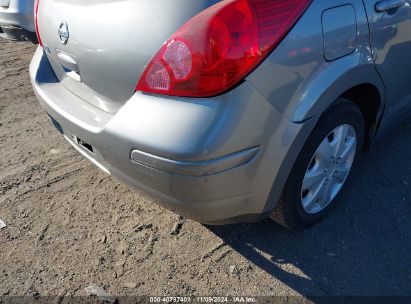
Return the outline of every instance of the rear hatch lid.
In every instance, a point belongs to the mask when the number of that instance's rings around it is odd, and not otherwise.
[[[181,26],[192,17],[207,7],[220,1],[218,0],[155,0],[40,0],[38,19],[39,30],[46,54],[57,77],[64,87],[83,100],[109,113],[116,113],[121,107],[134,93],[137,82],[151,59],[166,40]]]

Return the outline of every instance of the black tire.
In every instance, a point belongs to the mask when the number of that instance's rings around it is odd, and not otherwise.
[[[360,110],[355,104],[348,100],[344,99],[339,99],[333,106],[324,113],[313,130],[302,149],[293,167],[280,199],[271,216],[273,220],[285,227],[293,229],[299,229],[307,227],[316,223],[324,217],[334,205],[340,194],[344,189],[346,182],[340,192],[328,206],[318,213],[312,214],[308,214],[303,210],[301,200],[301,190],[304,177],[307,169],[316,150],[326,136],[336,128],[343,124],[349,124],[353,126],[357,134],[357,142],[356,153],[353,165],[354,168],[364,144],[365,125],[363,116]],[[350,179],[351,171],[347,180]]]

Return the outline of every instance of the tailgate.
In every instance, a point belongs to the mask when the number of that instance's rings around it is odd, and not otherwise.
[[[137,82],[152,57],[173,32],[193,16],[202,10],[219,1],[199,0],[83,0],[40,0],[38,24],[45,51],[56,75],[66,89],[70,91],[83,100],[109,113],[115,113],[134,93]]]

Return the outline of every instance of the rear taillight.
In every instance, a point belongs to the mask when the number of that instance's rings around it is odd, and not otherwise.
[[[136,88],[139,91],[168,95],[192,97],[207,97],[221,94],[235,86],[247,76],[283,39],[310,4],[311,0],[224,0],[210,7],[193,18],[180,28],[162,47],[154,57],[144,72]]]
[[[35,0],[34,7],[34,14],[35,28],[38,41],[41,46],[43,46],[43,44],[39,33],[38,22],[38,16],[39,4],[40,0]]]

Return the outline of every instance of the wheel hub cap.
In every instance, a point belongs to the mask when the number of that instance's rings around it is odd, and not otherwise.
[[[348,124],[344,124],[336,128],[325,137],[314,154],[306,171],[303,181],[301,193],[301,200],[304,211],[309,214],[314,214],[320,212],[326,208],[338,194],[345,182],[350,172],[355,157],[357,144],[357,136],[354,127]]]

